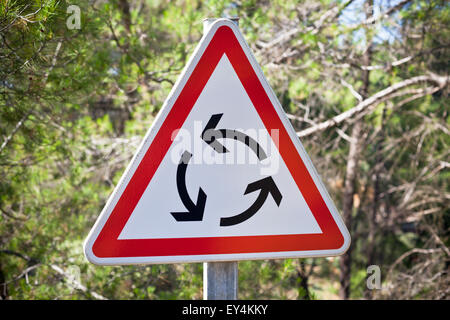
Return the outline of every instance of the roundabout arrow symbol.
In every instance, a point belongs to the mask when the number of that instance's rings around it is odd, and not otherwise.
[[[248,146],[257,156],[260,161],[266,159],[267,155],[258,143],[258,142],[249,136],[239,131],[230,129],[215,129],[218,123],[223,115],[223,114],[213,114],[208,122],[205,127],[202,133],[201,138],[218,153],[225,153],[229,151],[216,139],[224,138],[225,139],[227,138],[236,140],[241,142]]]
[[[188,212],[171,212],[172,216],[178,221],[202,221],[205,207],[206,201],[207,196],[204,191],[200,187],[197,199],[197,203],[194,203],[191,199],[187,191],[186,182],[186,175],[187,167],[188,163],[192,156],[191,152],[185,151],[182,155],[179,163],[177,169],[177,186],[178,192],[182,201]]]
[[[198,193],[197,201],[195,204],[190,197],[186,185],[186,173],[188,164],[193,155],[189,152],[184,150],[177,168],[177,187],[179,195],[183,203],[187,210],[186,212],[171,212],[172,216],[178,221],[202,221],[204,213],[207,196],[201,187]],[[201,137],[204,141],[218,153],[223,153],[230,152],[216,139],[225,138],[230,138],[242,142],[247,146],[258,156],[259,160],[263,160],[267,158],[266,154],[255,139],[239,131],[228,129],[215,129],[224,114],[213,114],[202,132]],[[249,219],[259,211],[270,194],[279,207],[282,197],[281,193],[271,176],[270,176],[249,184],[243,195],[260,190],[259,194],[255,202],[245,211],[237,215],[229,217],[222,217],[220,220],[220,226],[232,226],[243,222]]]
[[[257,213],[262,206],[269,195],[270,194],[273,198],[279,207],[282,197],[282,196],[272,177],[270,176],[249,184],[245,190],[244,195],[260,190],[260,192],[256,200],[248,209],[241,213],[237,215],[230,217],[222,217],[220,221],[220,226],[230,226],[238,224],[243,222],[247,220]]]

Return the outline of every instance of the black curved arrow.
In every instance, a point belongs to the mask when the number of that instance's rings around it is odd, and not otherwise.
[[[196,204],[192,201],[188,194],[185,180],[186,176],[187,165],[192,156],[191,152],[185,151],[182,155],[179,163],[177,169],[177,184],[178,192],[182,201],[188,212],[171,212],[172,216],[178,221],[202,221],[207,197],[204,191],[200,187]]]
[[[201,138],[214,149],[217,153],[225,153],[229,151],[221,144],[216,139],[224,138],[228,138],[233,139],[239,141],[243,143],[253,150],[258,157],[260,161],[266,159],[267,155],[257,142],[249,136],[241,132],[236,130],[226,129],[215,129],[218,123],[223,115],[223,114],[216,114],[212,115],[206,126],[202,133]]]
[[[220,221],[220,226],[230,226],[238,224],[243,222],[250,218],[261,208],[270,193],[273,198],[279,207],[282,197],[282,196],[272,177],[267,177],[250,184],[247,187],[244,194],[251,193],[255,191],[260,190],[260,192],[256,200],[248,209],[241,213],[237,215],[230,217],[222,217]]]

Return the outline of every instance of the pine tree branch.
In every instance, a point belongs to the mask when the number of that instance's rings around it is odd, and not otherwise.
[[[304,137],[315,133],[335,126],[349,119],[367,109],[391,98],[394,96],[398,96],[399,91],[410,86],[422,83],[433,83],[437,84],[439,89],[443,89],[447,84],[449,80],[449,76],[441,76],[431,73],[428,75],[424,75],[411,78],[400,82],[386,88],[359,103],[354,107],[330,119],[310,127],[296,133],[298,137]],[[405,92],[406,95],[409,92]],[[421,95],[417,95],[419,98]]]

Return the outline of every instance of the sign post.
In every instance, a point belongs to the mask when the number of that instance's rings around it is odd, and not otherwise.
[[[237,300],[238,282],[238,264],[237,260],[232,262],[209,262],[203,264],[203,294],[204,300]]]

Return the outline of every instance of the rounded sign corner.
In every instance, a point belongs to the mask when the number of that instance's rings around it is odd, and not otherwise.
[[[102,258],[96,256],[93,251],[93,245],[90,237],[88,237],[85,242],[83,246],[84,255],[89,262],[96,265],[104,265],[103,260]]]

